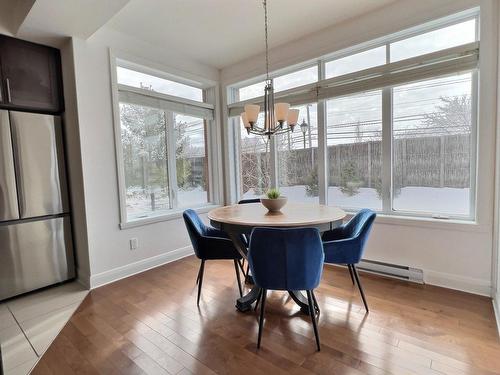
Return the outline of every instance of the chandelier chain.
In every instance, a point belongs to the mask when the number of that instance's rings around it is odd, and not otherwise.
[[[265,19],[265,37],[266,57],[266,79],[269,80],[269,61],[268,36],[268,24],[267,5],[267,0],[263,0],[264,11]]]

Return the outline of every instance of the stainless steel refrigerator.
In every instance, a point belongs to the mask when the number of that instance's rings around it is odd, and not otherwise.
[[[75,273],[68,194],[63,147],[62,126],[60,118],[56,116],[0,110],[0,300],[73,278]]]

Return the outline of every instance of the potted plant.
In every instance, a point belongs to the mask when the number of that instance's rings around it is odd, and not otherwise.
[[[280,191],[275,188],[274,188],[267,190],[266,197],[261,198],[261,203],[271,212],[277,212],[286,204],[287,200],[286,196],[281,196]]]

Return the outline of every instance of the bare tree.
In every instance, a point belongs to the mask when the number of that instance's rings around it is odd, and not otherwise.
[[[471,95],[461,95],[463,96],[441,97],[442,104],[436,107],[438,110],[432,113],[424,114],[424,123],[427,127],[436,129],[438,133],[451,134],[468,134],[471,130],[471,115],[472,111],[471,106]]]
[[[266,137],[258,138],[245,138],[247,137],[241,139],[241,161],[242,183],[244,192],[254,189],[255,194],[261,194],[267,190],[270,186],[270,165],[269,142]]]

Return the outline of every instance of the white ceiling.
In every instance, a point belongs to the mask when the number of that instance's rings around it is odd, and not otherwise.
[[[99,29],[126,4],[130,0],[70,0],[22,0],[23,2],[32,4],[30,9],[23,19],[16,36],[27,39],[50,44],[57,45],[58,41],[63,37],[72,36],[87,39]]]
[[[223,68],[263,52],[264,48],[264,14],[261,0],[132,0],[108,22],[108,26],[116,30],[143,40],[161,48],[170,48],[178,50],[200,62],[218,68]],[[274,47],[299,38],[348,19],[356,17],[392,3],[398,0],[268,0],[269,34],[270,47]]]

